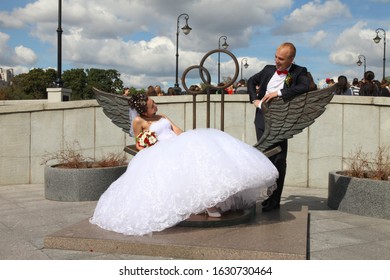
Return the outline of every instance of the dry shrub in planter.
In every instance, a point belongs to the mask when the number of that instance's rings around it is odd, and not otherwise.
[[[360,147],[347,162],[348,169],[341,171],[333,171],[329,172],[328,192],[328,199],[327,203],[330,208],[344,212],[353,214],[386,219],[390,219],[390,157],[389,148],[383,147],[379,147],[375,155],[370,157],[370,154],[362,152]]]
[[[42,164],[47,164],[50,162],[56,162],[56,168],[70,168],[74,169],[85,168],[96,168],[107,167],[122,166],[127,164],[127,159],[125,153],[111,153],[104,155],[98,159],[94,159],[89,157],[85,157],[82,153],[78,141],[74,141],[72,144],[66,143],[66,147],[62,150],[55,152],[49,153],[48,151],[43,157]]]
[[[99,199],[102,193],[109,187],[111,183],[117,179],[126,171],[127,165],[125,154],[115,154],[111,153],[106,155],[99,159],[95,159],[84,157],[80,151],[78,142],[76,141],[71,145],[67,144],[65,149],[59,151],[54,153],[47,153],[43,158],[43,164],[46,164],[44,172],[45,198],[47,199],[61,201],[94,201]],[[47,164],[53,161],[57,164]]]
[[[343,173],[347,176],[359,178],[364,178],[378,180],[389,180],[390,176],[390,151],[389,147],[382,146],[378,148],[378,149],[374,157],[368,153],[363,152],[361,147],[358,148],[355,153],[351,154],[351,158],[346,161],[348,165],[348,169]]]

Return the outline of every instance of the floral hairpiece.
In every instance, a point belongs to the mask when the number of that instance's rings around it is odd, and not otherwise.
[[[130,98],[129,102],[129,106],[134,109],[140,114],[146,111],[146,106],[148,97],[147,96],[143,94],[138,94],[140,95],[135,95]]]

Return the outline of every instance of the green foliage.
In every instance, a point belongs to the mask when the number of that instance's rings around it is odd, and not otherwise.
[[[145,89],[141,89],[139,90],[133,87],[130,87],[129,89],[130,95],[137,94],[137,93],[141,93],[146,94],[146,90]]]
[[[12,81],[12,85],[6,88],[5,93],[5,99],[46,99],[47,95],[46,88],[55,86],[56,74],[56,70],[52,69],[45,70],[38,68],[31,70],[27,73],[20,74],[14,77]]]
[[[87,75],[87,91],[88,95],[87,99],[94,98],[93,92],[92,91],[92,87],[95,87],[107,92],[115,93],[123,90],[123,83],[120,79],[120,73],[116,70],[111,69],[107,70],[97,69],[92,68],[87,70],[86,69]]]
[[[70,69],[72,70],[67,70],[63,72],[62,79],[64,82],[64,87],[72,90],[72,100],[75,100],[86,99],[87,93],[87,76],[84,70],[85,69]]]
[[[93,68],[88,70],[80,69],[73,69],[64,71],[62,78],[64,83],[64,87],[72,89],[72,100],[87,99],[95,99],[92,89],[93,86],[107,92],[115,93],[122,92],[123,88],[123,82],[120,78],[120,74],[117,70],[111,69],[106,70]],[[31,70],[27,73],[16,75],[13,79],[11,85],[0,90],[0,100],[37,99],[47,99],[47,88],[51,88],[56,87],[57,74],[56,70],[52,69],[45,70],[38,68]],[[138,90],[132,88],[133,92]]]

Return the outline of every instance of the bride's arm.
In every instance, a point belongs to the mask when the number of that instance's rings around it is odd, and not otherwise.
[[[134,134],[136,146],[137,149],[140,150],[144,149],[144,147],[143,147],[138,144],[137,137],[143,130],[142,125],[142,119],[138,116],[133,120],[133,124]]]
[[[165,118],[171,123],[172,130],[176,133],[175,134],[179,135],[180,134],[184,131],[183,130],[173,123],[166,115],[161,115]]]

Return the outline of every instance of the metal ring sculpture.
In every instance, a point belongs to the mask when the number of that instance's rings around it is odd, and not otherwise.
[[[236,80],[238,76],[239,72],[239,65],[237,60],[235,56],[230,52],[226,50],[222,49],[216,49],[208,52],[201,60],[200,65],[194,65],[189,67],[183,72],[182,79],[182,84],[187,93],[193,94],[193,128],[196,129],[196,98],[197,94],[207,92],[207,118],[206,120],[208,129],[210,126],[210,89],[223,90],[228,87],[232,85]],[[227,54],[232,58],[235,64],[235,73],[233,78],[226,84],[222,86],[215,86],[211,85],[211,79],[209,71],[203,66],[207,58],[211,55],[218,52]],[[206,86],[201,92],[189,90],[185,82],[186,75],[193,69],[199,69],[199,73],[200,77]],[[224,131],[224,90],[221,93],[221,130]],[[207,79],[203,76],[205,72]]]
[[[216,89],[223,89],[227,88],[232,85],[236,80],[239,74],[239,64],[236,57],[229,51],[224,49],[217,49],[210,51],[204,55],[199,65],[194,65],[189,67],[183,72],[182,79],[182,84],[187,93],[194,94],[204,93],[207,88]],[[215,86],[211,85],[211,79],[209,71],[203,66],[207,58],[213,54],[218,52],[220,53],[224,53],[231,57],[233,59],[235,66],[235,72],[233,78],[226,84],[222,86]],[[207,87],[201,91],[201,92],[189,90],[185,82],[186,76],[191,70],[198,68],[199,68],[199,73],[200,77]],[[207,77],[207,79],[205,79],[204,74],[205,73]]]

